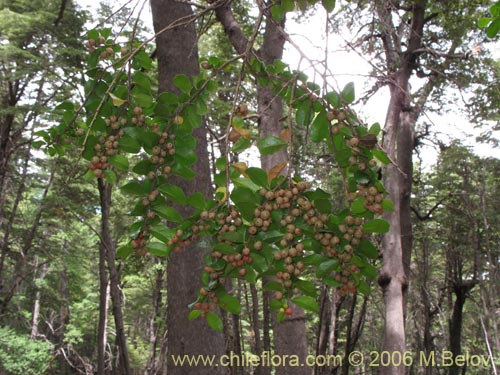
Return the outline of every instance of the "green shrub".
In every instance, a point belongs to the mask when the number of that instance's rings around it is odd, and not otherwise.
[[[27,334],[20,334],[9,328],[0,328],[0,373],[7,375],[40,375],[47,374],[51,366],[52,361],[54,357],[52,353],[53,346],[47,342],[32,340]]]

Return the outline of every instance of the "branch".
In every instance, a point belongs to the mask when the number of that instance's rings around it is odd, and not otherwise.
[[[230,6],[231,0],[222,0],[221,5],[215,8],[215,12],[217,20],[223,25],[226,34],[230,40],[233,46],[238,53],[242,54],[246,52],[249,41],[245,35],[241,26],[234,17],[234,15]]]
[[[55,21],[54,22],[54,26],[56,26],[57,27],[62,20],[64,15],[64,13],[68,0],[62,0],[58,15]]]
[[[454,194],[450,192],[445,196],[438,201],[425,215],[421,215],[418,211],[414,206],[410,206],[411,209],[415,214],[420,221],[425,221],[431,219],[431,216],[434,211],[447,199],[453,195]]]

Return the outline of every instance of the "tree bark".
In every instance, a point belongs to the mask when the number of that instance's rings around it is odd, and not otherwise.
[[[105,355],[107,343],[107,329],[108,307],[109,285],[106,268],[106,249],[101,241],[99,248],[99,313],[97,335],[97,375],[105,375],[105,364],[106,360]]]
[[[116,267],[116,247],[111,235],[110,221],[110,216],[112,185],[105,183],[102,179],[98,179],[98,186],[101,208],[101,251],[105,251],[109,277],[110,292],[112,303],[112,308],[114,319],[116,334],[116,340],[118,348],[118,361],[120,374],[127,375],[131,375],[130,361],[127,346],[126,334],[125,333],[122,306],[122,297],[120,285],[120,276]]]
[[[167,296],[168,300],[167,313],[168,344],[167,369],[168,375],[185,374],[201,375],[208,374],[222,374],[226,371],[222,365],[214,368],[200,366],[188,368],[174,365],[172,355],[211,355],[220,356],[225,353],[225,343],[223,335],[211,330],[203,319],[188,321],[189,306],[196,298],[199,287],[197,275],[201,274],[203,267],[203,255],[209,251],[210,247],[208,240],[203,238],[177,253],[172,254],[168,262],[167,271]],[[178,74],[193,76],[199,74],[197,38],[193,22],[167,30],[156,38],[157,49],[159,92],[170,91],[178,93],[178,89],[173,84],[173,78]],[[198,191],[209,197],[212,192],[209,160],[207,147],[206,130],[203,126],[193,131],[197,142],[195,152],[199,156],[194,168],[197,180],[191,181],[178,179],[172,180],[182,188],[187,195]],[[158,32],[179,19],[193,15],[190,5],[172,0],[151,0],[154,29]],[[186,216],[190,214],[188,210],[180,208],[179,211]]]
[[[160,373],[160,369],[156,368],[157,360],[157,350],[159,341],[161,347],[161,340],[162,334],[161,329],[164,325],[159,322],[161,311],[163,307],[162,300],[162,291],[165,273],[165,269],[161,268],[156,270],[156,275],[154,284],[152,301],[153,305],[153,312],[150,319],[149,326],[149,336],[150,350],[145,375],[151,375]]]
[[[385,325],[383,351],[404,353],[406,349],[405,334],[405,296],[407,288],[412,242],[410,198],[412,178],[412,157],[416,116],[411,111],[409,80],[415,67],[417,55],[414,51],[421,47],[426,0],[417,0],[412,5],[412,18],[407,43],[406,51],[402,52],[403,42],[395,30],[391,15],[393,3],[376,1],[376,11],[381,30],[381,37],[385,52],[387,72],[389,76],[390,99],[384,129],[383,148],[394,164],[389,164],[384,173],[384,184],[391,200],[394,204],[394,210],[383,215],[390,225],[390,230],[383,238],[383,264],[378,280],[383,292],[385,308]],[[404,366],[395,366],[391,364],[380,368],[379,373],[383,375],[402,375],[406,372]]]
[[[37,287],[33,309],[32,325],[31,330],[31,338],[34,339],[38,338],[40,334],[39,331],[40,312],[41,298],[41,290]],[[39,277],[36,277],[36,270],[39,265],[39,260],[38,256],[35,256],[35,266],[34,264],[35,272],[35,280],[43,280],[46,276],[48,272],[48,267],[46,262],[42,264],[40,273]]]
[[[308,352],[304,310],[290,302],[288,302],[294,313],[287,317],[280,323],[273,319],[274,348],[275,353],[282,356],[287,355],[298,356],[300,363],[305,363]],[[279,138],[282,127],[280,120],[283,115],[283,104],[281,98],[274,94],[269,86],[257,88],[257,95],[259,118],[259,136],[263,137],[271,135]],[[275,61],[282,58],[285,40],[274,21],[267,17],[262,48],[259,53],[265,64],[271,64]],[[289,161],[286,148],[272,154],[260,157],[262,168],[267,171],[281,163]],[[275,369],[277,375],[303,375],[303,369],[299,366],[280,366]],[[264,293],[264,298],[269,298],[269,293]],[[284,20],[278,26],[284,27]]]
[[[453,285],[453,292],[456,297],[453,307],[453,312],[449,324],[449,334],[450,350],[454,358],[461,354],[461,344],[463,320],[463,309],[466,301],[467,295],[470,291],[477,283],[473,281],[464,282],[456,280]],[[454,360],[449,369],[449,375],[458,375],[462,372],[462,368],[456,365]]]

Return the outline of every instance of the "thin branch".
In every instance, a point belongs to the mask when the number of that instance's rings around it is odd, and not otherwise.
[[[418,210],[413,206],[410,206],[411,209],[415,214],[420,221],[425,221],[431,219],[432,212],[433,213],[446,199],[450,198],[453,194],[452,191],[438,201],[425,215],[420,214]]]

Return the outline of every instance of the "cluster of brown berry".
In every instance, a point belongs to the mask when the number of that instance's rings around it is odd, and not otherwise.
[[[94,52],[98,49],[102,47],[105,47],[100,54],[101,59],[108,59],[113,57],[115,53],[112,47],[108,45],[106,48],[106,39],[102,36],[101,35],[96,39],[89,39],[86,43],[86,47],[90,53]]]
[[[89,169],[91,169],[96,178],[104,178],[105,176],[104,170],[110,167],[108,157],[115,155],[118,153],[120,145],[119,140],[125,133],[121,126],[127,123],[125,118],[120,118],[120,119],[113,115],[105,119],[106,126],[111,129],[108,134],[102,135],[98,138],[98,142],[94,146],[95,156],[93,156],[89,164]]]
[[[357,195],[365,199],[364,203],[364,207],[370,211],[370,212],[378,214],[382,214],[384,211],[382,204],[384,200],[384,194],[380,192],[375,186],[367,186],[359,183]]]

